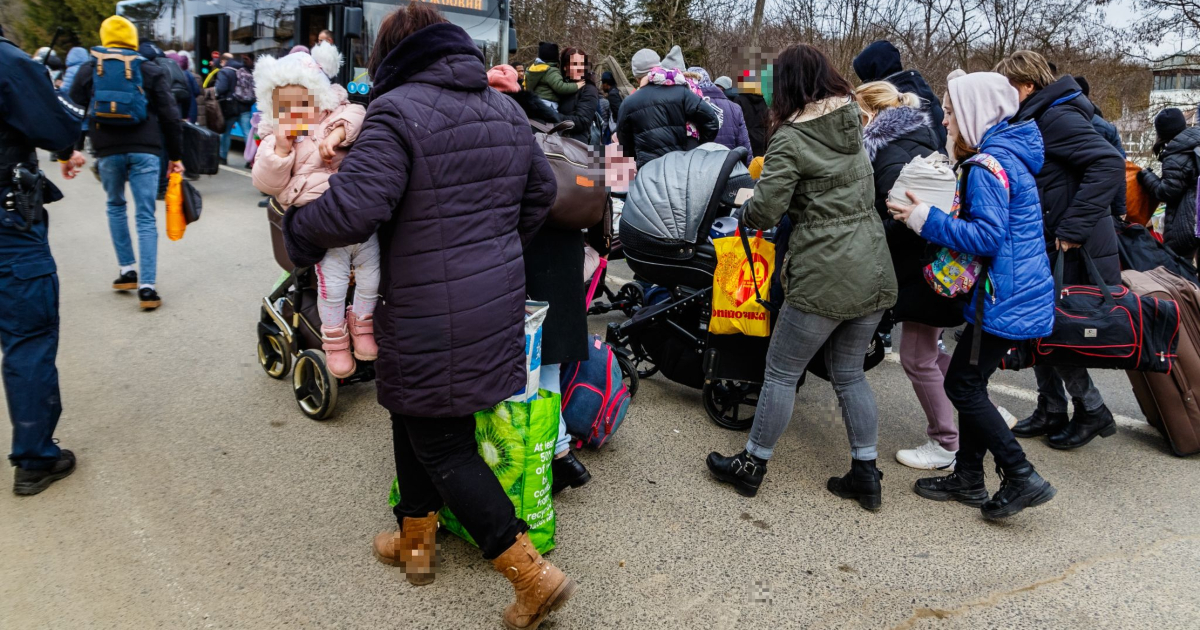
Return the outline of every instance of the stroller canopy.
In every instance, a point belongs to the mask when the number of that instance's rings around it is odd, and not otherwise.
[[[672,152],[649,162],[638,171],[628,193],[621,219],[621,229],[631,228],[662,245],[673,243],[698,243],[699,232],[712,195],[724,193],[724,182],[719,181],[722,167],[730,151],[726,147],[713,143],[707,143],[693,150]],[[730,178],[748,173],[747,167],[739,161],[729,175]]]

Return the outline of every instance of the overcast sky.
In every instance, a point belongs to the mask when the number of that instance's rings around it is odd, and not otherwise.
[[[1161,41],[1156,45],[1148,46],[1146,53],[1152,58],[1161,58],[1185,50],[1196,47],[1198,43],[1194,38],[1183,38],[1176,34],[1165,34]],[[1115,0],[1105,9],[1107,19],[1110,24],[1121,27],[1127,26],[1139,17],[1133,6],[1134,2],[1130,0]]]

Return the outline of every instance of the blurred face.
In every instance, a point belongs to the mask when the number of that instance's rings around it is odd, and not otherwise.
[[[310,136],[310,128],[318,123],[318,112],[313,99],[306,88],[296,85],[287,85],[279,87],[274,90],[274,100],[276,108],[276,115],[281,130],[287,135],[294,137]]]
[[[318,37],[318,42],[324,42],[333,45],[334,43],[332,36],[328,31],[322,31]]]
[[[577,81],[583,78],[585,69],[585,57],[581,54],[575,54],[570,57],[568,69],[568,76],[570,80]]]
[[[518,80],[523,83],[525,76],[525,66],[522,64],[518,64],[514,67],[517,73]]]

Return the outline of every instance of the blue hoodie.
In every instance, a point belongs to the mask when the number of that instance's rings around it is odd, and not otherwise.
[[[66,59],[66,68],[62,78],[63,82],[60,91],[65,94],[69,94],[69,91],[79,67],[89,60],[90,56],[87,50],[81,47],[74,47],[69,50]]]
[[[994,157],[1004,169],[1010,183],[1007,191],[1000,179],[981,166],[969,170],[966,191],[968,220],[955,219],[940,210],[931,209],[920,235],[933,243],[960,251],[989,259],[989,276],[995,293],[984,297],[983,330],[1002,338],[1018,340],[1044,337],[1052,332],[1054,320],[1054,285],[1045,248],[1041,209],[1035,175],[1042,169],[1044,152],[1041,132],[1032,121],[1011,125],[1006,120],[991,128],[984,136],[980,151]],[[973,292],[963,315],[969,323],[975,321],[976,296]]]

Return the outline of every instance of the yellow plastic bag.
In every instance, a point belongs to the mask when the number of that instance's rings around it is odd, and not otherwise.
[[[183,211],[182,173],[171,173],[168,178],[168,186],[165,194],[166,210],[166,233],[169,240],[174,241],[180,240],[183,236],[186,228],[186,221]]]
[[[751,261],[747,258],[746,248],[741,237],[735,236],[715,239],[714,244],[717,258],[709,332],[713,334],[741,334],[758,337],[770,336],[770,319],[767,307],[760,303],[769,300],[770,280],[774,271],[775,261],[775,244],[763,239],[761,231],[748,240]]]

